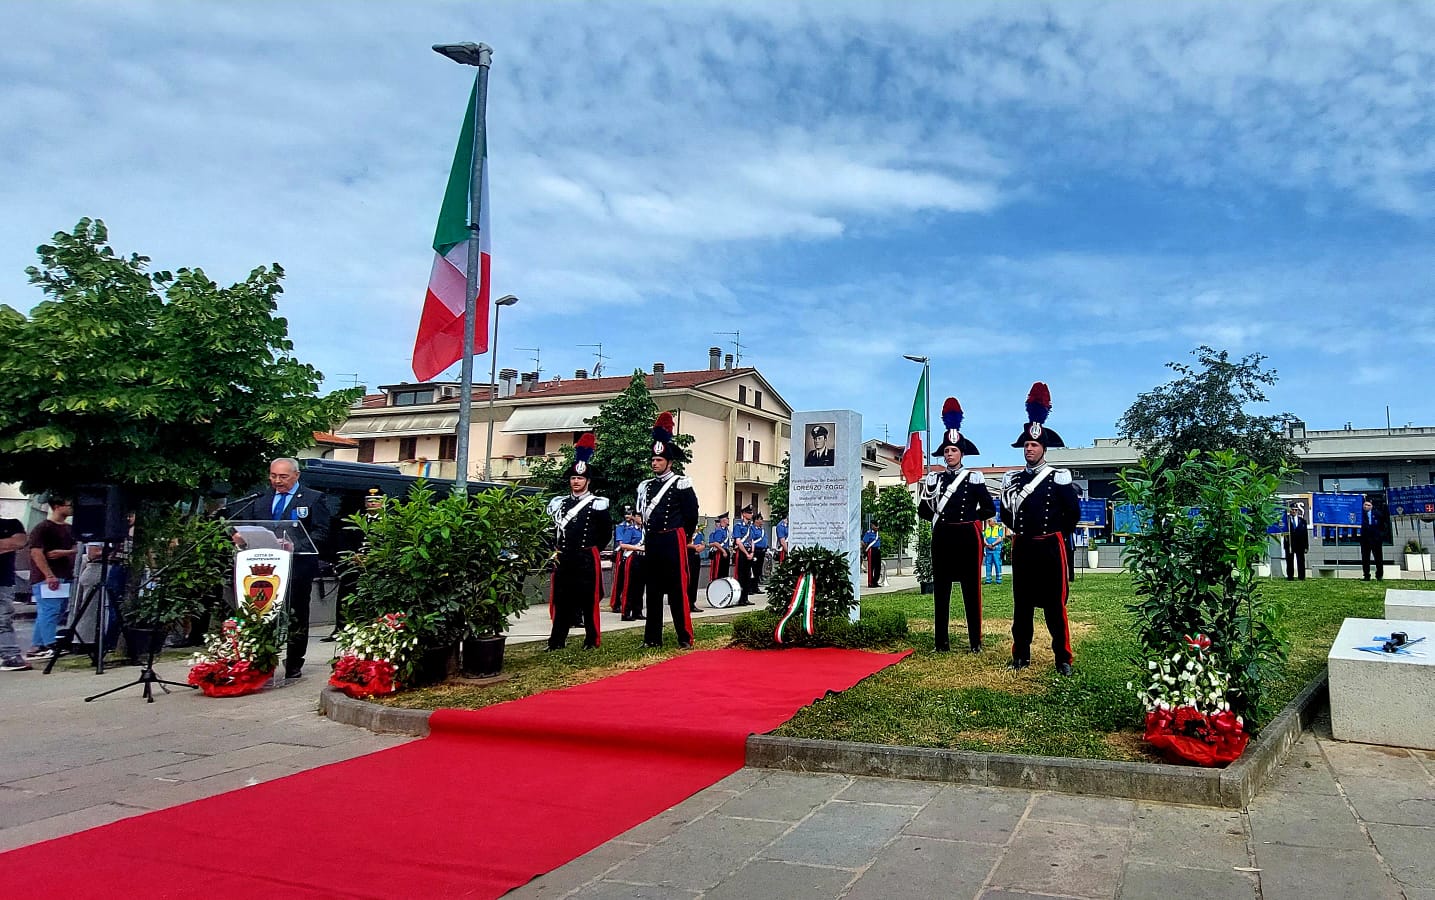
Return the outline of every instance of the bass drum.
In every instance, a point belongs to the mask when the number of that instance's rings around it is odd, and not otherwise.
[[[742,598],[743,594],[742,588],[738,579],[730,577],[713,580],[706,589],[706,596],[709,606],[713,608],[725,608],[736,605]]]

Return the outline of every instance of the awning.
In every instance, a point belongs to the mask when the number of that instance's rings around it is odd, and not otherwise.
[[[392,415],[351,417],[338,430],[339,435],[351,438],[377,438],[418,436],[456,433],[459,413],[455,410],[450,412],[433,412]]]
[[[585,431],[589,427],[584,420],[597,416],[601,405],[592,402],[527,408],[523,407],[516,408],[500,429],[502,432],[516,434],[532,434]]]

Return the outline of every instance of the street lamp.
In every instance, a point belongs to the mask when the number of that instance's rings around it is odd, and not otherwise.
[[[494,398],[497,392],[496,373],[496,362],[499,315],[502,307],[511,306],[519,301],[518,297],[508,294],[495,301],[494,321],[492,341],[490,345],[491,368],[490,375],[490,393],[488,407],[488,419],[484,477],[485,482],[492,482],[491,466],[494,423]]]
[[[923,421],[926,422],[924,456],[922,470],[925,475],[927,469],[927,461],[925,455],[931,452],[930,427],[930,399],[928,395],[930,390],[930,369],[929,358],[925,356],[908,355],[904,354],[904,359],[918,363],[923,366],[924,401],[926,406],[923,411]]]
[[[478,68],[475,84],[472,115],[473,131],[471,138],[472,156],[469,190],[469,233],[465,285],[465,301],[459,412],[456,439],[454,493],[466,493],[468,479],[472,394],[473,357],[475,345],[476,305],[480,282],[480,225],[482,221],[483,173],[482,167],[485,133],[486,94],[492,50],[487,44],[464,43],[432,45],[434,51],[457,63]]]

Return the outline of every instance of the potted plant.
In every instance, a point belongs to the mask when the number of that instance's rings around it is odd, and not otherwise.
[[[930,526],[925,524],[918,529],[915,569],[921,593],[928,594],[933,593],[934,585],[931,557],[931,547],[932,535]]]
[[[135,658],[161,648],[166,634],[180,624],[201,616],[216,603],[230,577],[233,557],[233,546],[220,521],[199,517],[184,517],[176,511],[168,510],[148,518],[136,532],[138,540],[134,558],[143,561],[144,576],[137,588],[126,596],[120,605],[130,657]]]
[[[388,506],[378,517],[354,516],[350,521],[364,532],[364,546],[345,561],[358,569],[357,585],[344,610],[349,621],[369,622],[389,613],[403,612],[415,641],[412,684],[441,682],[455,667],[461,642],[466,638],[501,639],[511,616],[527,608],[522,589],[524,577],[544,557],[550,524],[544,514],[544,498],[498,487],[474,495],[438,493],[422,481],[414,486],[405,503]]]
[[[1087,568],[1092,570],[1099,568],[1099,550],[1097,545],[1093,539],[1088,545],[1086,550],[1087,556]]]
[[[1403,550],[1406,570],[1413,572],[1428,572],[1431,568],[1431,555],[1425,546],[1416,538],[1411,538],[1406,543]]]

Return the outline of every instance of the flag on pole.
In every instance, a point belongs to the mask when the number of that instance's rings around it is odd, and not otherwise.
[[[926,468],[926,459],[923,446],[923,435],[927,428],[928,396],[927,374],[924,366],[916,393],[909,422],[908,443],[901,460],[901,470],[906,483],[915,483],[922,478]]]
[[[430,380],[461,359],[463,350],[468,229],[474,146],[473,133],[476,84],[470,97],[458,145],[444,195],[433,244],[434,258],[413,354],[412,366],[415,375],[422,381]],[[491,248],[489,232],[488,164],[485,145],[480,147],[482,175],[479,231],[480,265],[476,310],[474,353],[487,352]]]

